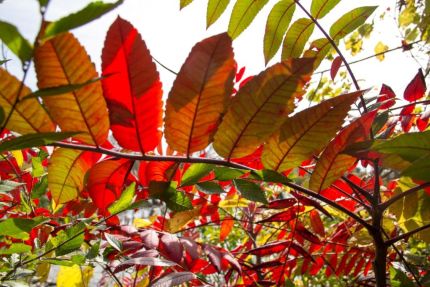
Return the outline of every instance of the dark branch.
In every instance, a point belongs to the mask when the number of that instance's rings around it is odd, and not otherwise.
[[[417,233],[426,229],[430,228],[430,223],[428,224],[426,224],[416,229],[403,234],[396,237],[390,239],[385,242],[386,245],[391,245],[399,241],[407,238]]]
[[[382,203],[380,206],[382,209],[383,210],[387,209],[388,207],[397,201],[420,190],[426,187],[428,187],[430,186],[430,182],[426,182],[426,183],[416,186],[406,191],[401,193],[394,196],[388,200]]]

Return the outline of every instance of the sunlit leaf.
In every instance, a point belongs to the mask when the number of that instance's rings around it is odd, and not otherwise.
[[[19,254],[24,253],[31,253],[31,246],[26,244],[20,243],[13,243],[15,244],[11,244],[9,248],[4,248],[0,249],[0,254],[3,255]]]
[[[87,183],[87,188],[90,196],[96,207],[102,212],[106,212],[109,206],[116,201],[120,199],[125,187],[124,184],[126,178],[130,172],[133,162],[126,159],[111,159],[100,162],[93,166],[89,172]],[[128,191],[134,193],[134,188]],[[117,208],[112,208],[115,212]],[[126,199],[129,200],[128,196]]]
[[[0,31],[1,29],[0,37],[1,41],[22,61],[22,63],[29,61],[32,57],[33,53],[33,49],[31,44],[23,37],[15,26],[9,23],[0,20]]]
[[[387,51],[389,47],[382,42],[380,40],[376,45],[374,49],[375,54],[379,54],[375,57],[380,61],[383,61],[385,58],[385,54],[383,53]]]
[[[370,130],[373,120],[376,115],[375,111],[364,115],[363,115],[343,129],[328,145],[321,155],[315,167],[309,182],[309,187],[316,192],[318,192],[328,187],[351,167],[356,160],[355,158],[345,154],[341,154],[341,151],[345,149],[349,145],[356,142],[366,140]]]
[[[88,144],[103,144],[106,140],[109,127],[109,122],[106,104],[103,98],[102,90],[100,82],[94,82],[72,92],[54,97],[45,97],[44,102],[53,119],[58,123],[63,131],[83,132],[74,137]],[[71,33],[64,33],[46,42],[35,49],[35,65],[38,81],[38,88],[43,89],[67,85],[81,84],[98,77],[97,71],[94,66],[85,50]]]
[[[105,3],[102,1],[96,1],[92,2],[85,7],[79,11],[71,14],[51,23],[47,25],[45,32],[42,39],[48,39],[54,36],[78,27],[90,22],[100,17],[105,14],[114,9],[118,6],[123,3],[123,0],[120,0],[113,3]]]
[[[330,75],[333,82],[338,72],[340,67],[341,67],[342,62],[342,58],[339,56],[337,56],[333,61],[330,70]]]
[[[56,280],[56,286],[61,287],[68,287],[89,286],[90,281],[93,274],[93,268],[89,266],[79,266],[75,264],[75,265],[69,267],[67,266],[61,266],[58,273]]]
[[[229,23],[228,30],[228,34],[234,39],[238,37],[251,23],[260,11],[268,2],[268,0],[238,0],[234,5],[233,9]]]
[[[282,54],[281,58],[284,60],[290,57],[296,57],[294,58],[300,57],[303,51],[305,45],[312,34],[314,29],[315,25],[310,19],[306,18],[300,18],[293,23],[286,33],[285,38],[283,44]]]
[[[197,183],[196,186],[198,189],[204,193],[209,194],[217,194],[224,193],[224,189],[218,184],[214,182],[208,181],[206,182]]]
[[[296,6],[294,0],[282,0],[275,5],[272,9],[267,19],[264,37],[264,53],[266,65],[271,58],[275,55],[279,48],[282,42],[284,35],[287,30],[292,18]]]
[[[416,286],[412,280],[408,278],[408,276],[401,270],[393,268],[395,267],[390,267],[390,272],[389,270],[390,278],[390,282],[392,287],[412,287]]]
[[[333,39],[333,40],[337,41],[341,39],[353,31],[360,26],[365,23],[369,16],[376,10],[377,6],[366,6],[362,7],[358,7],[348,12],[342,16],[331,26],[330,31],[330,35]]]
[[[55,252],[56,256],[60,256],[68,254],[79,249],[84,241],[84,236],[85,224],[82,222],[78,223],[78,224],[71,226],[65,230],[63,230],[56,234],[56,236],[51,239],[48,244],[52,244],[55,248]]]
[[[193,0],[180,0],[180,9],[183,9],[184,8],[193,2]]]
[[[423,97],[427,88],[425,78],[421,68],[416,75],[410,83],[409,83],[404,92],[404,99],[410,102],[416,101],[417,100]]]
[[[78,133],[72,132],[59,132],[57,133],[54,132],[50,133],[45,133],[29,134],[14,138],[9,140],[3,141],[0,145],[0,152],[6,151],[19,150],[27,148],[45,146],[53,143],[59,141],[69,138],[77,134]]]
[[[133,182],[122,192],[119,198],[108,207],[108,210],[110,214],[116,214],[120,212],[128,209],[132,202],[135,194],[135,187],[136,183],[134,182]]]
[[[216,22],[226,9],[230,1],[231,0],[209,0],[208,3],[206,19],[206,27],[209,28],[212,24]]]
[[[341,127],[346,116],[351,106],[363,92],[362,91],[336,97],[323,102],[313,107],[304,110],[287,119],[278,131],[271,136],[264,148],[262,156],[262,162],[266,168],[275,170],[282,171],[299,166],[303,161],[308,159],[313,155],[317,155],[337,132]]]
[[[195,45],[180,71],[169,94],[166,107],[165,130],[166,141],[172,149],[187,154],[205,149],[211,141],[227,105],[233,89],[233,79],[235,75],[235,62],[233,56],[232,41],[227,34],[223,33],[204,40]]]
[[[52,154],[48,168],[48,184],[53,200],[58,204],[65,203],[77,198],[83,188],[83,183],[85,174],[94,163],[94,159],[91,153],[75,150],[62,148],[58,148]]]
[[[243,197],[251,201],[261,202],[261,203],[265,204],[269,203],[268,202],[266,198],[265,191],[257,184],[248,180],[242,179],[236,179],[234,180],[233,181],[234,185],[239,192],[240,192]]]
[[[104,95],[107,102],[113,135],[121,146],[131,150],[145,152],[152,151],[158,144],[161,137],[162,111],[162,91],[158,73],[147,48],[138,31],[128,22],[118,17],[108,30],[102,54],[102,65],[103,75],[111,74],[111,76],[102,80]]]
[[[219,236],[220,242],[223,242],[228,236],[233,229],[234,225],[234,220],[230,218],[224,218],[224,219],[221,224],[220,229],[220,238]]]
[[[310,11],[312,16],[317,19],[323,18],[326,15],[341,1],[339,0],[313,0],[312,2]]]
[[[214,166],[210,164],[200,163],[194,163],[186,170],[182,177],[181,182],[181,186],[185,186],[192,185],[196,184],[199,180],[208,174],[213,170]]]
[[[41,217],[36,217],[32,219],[20,218],[9,218],[4,220],[0,222],[0,236],[9,236],[14,238],[26,240],[29,238],[29,234],[32,229],[47,220]]]
[[[233,99],[231,104],[215,136],[214,147],[218,154],[228,159],[233,158],[239,158],[250,154],[275,131],[279,128],[288,115],[294,108],[294,99],[304,94],[303,87],[311,77],[313,63],[312,59],[289,59],[270,67],[249,81],[241,88]]]
[[[193,208],[195,209],[184,211],[174,213],[172,217],[166,222],[166,227],[168,232],[172,233],[176,233],[180,230],[191,221],[200,216],[200,208]]]
[[[31,99],[31,100],[20,102],[16,105],[15,109],[11,117],[6,126],[7,129],[23,134],[42,132],[50,132],[54,131],[55,127],[49,116],[40,104],[36,99]],[[6,71],[2,68],[0,68],[0,105],[4,113],[4,120],[10,112],[16,100],[21,85],[20,81]],[[19,94],[19,99],[21,99],[32,92],[27,86],[23,85],[20,93]]]

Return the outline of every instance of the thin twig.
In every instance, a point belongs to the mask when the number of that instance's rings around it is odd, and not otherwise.
[[[390,239],[385,242],[386,245],[391,245],[399,241],[407,238],[417,233],[426,229],[430,228],[430,223],[429,223],[418,228],[403,234],[396,237]]]
[[[426,183],[416,186],[406,191],[396,195],[392,197],[388,200],[379,205],[381,207],[383,211],[384,210],[397,201],[420,190],[426,187],[428,187],[430,186],[430,182],[426,182]]]

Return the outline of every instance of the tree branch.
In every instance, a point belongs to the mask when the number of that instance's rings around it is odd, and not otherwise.
[[[428,223],[416,229],[403,234],[396,237],[390,239],[385,242],[386,246],[391,245],[397,242],[415,234],[426,229],[430,228],[430,223]]]
[[[397,201],[420,190],[426,187],[428,187],[430,186],[430,182],[426,182],[426,183],[416,186],[406,191],[396,195],[392,197],[388,200],[379,205],[382,210],[384,210],[388,208],[388,207]]]

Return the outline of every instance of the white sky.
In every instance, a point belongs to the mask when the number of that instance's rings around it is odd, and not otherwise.
[[[226,31],[231,10],[235,1],[232,1],[220,20],[206,31],[205,22],[207,0],[196,0],[183,10],[179,12],[179,0],[125,0],[125,3],[115,10],[89,24],[72,31],[89,53],[100,72],[100,57],[107,29],[118,15],[129,21],[138,29],[154,57],[174,71],[178,71],[195,43],[207,37]],[[390,85],[400,98],[403,94],[403,90],[416,73],[419,65],[410,57],[410,53],[398,51],[387,54],[385,61],[381,62],[375,58],[352,66],[354,72],[361,81],[362,89],[374,86],[378,87],[383,83]],[[245,76],[256,74],[265,69],[263,53],[263,37],[267,16],[271,8],[276,1],[271,0],[257,17],[248,29],[234,41],[235,57],[239,67],[246,66],[247,70]],[[38,29],[40,20],[37,0],[5,0],[0,6],[0,20],[6,21],[16,25],[23,35],[32,43]],[[388,15],[386,25],[377,27],[370,39],[366,39],[364,43],[364,51],[354,58],[350,56],[349,52],[345,52],[347,59],[354,60],[374,53],[374,46],[378,41],[382,41],[391,48],[399,46],[401,41],[395,22]],[[354,7],[379,4],[379,8],[371,17],[377,17],[389,7],[392,12],[396,1],[392,0],[343,0],[337,7],[320,22],[328,31],[331,24],[342,15]],[[50,20],[54,20],[80,9],[92,1],[86,0],[51,0],[46,18]],[[166,95],[175,76],[158,66]],[[7,58],[13,59],[8,64],[9,71],[20,78],[19,61],[8,51]],[[34,89],[36,85],[35,75],[30,75],[26,84]],[[295,13],[294,19],[304,16],[298,7]],[[279,61],[280,57],[278,53],[269,65]],[[310,7],[310,0],[301,1],[306,7]],[[316,28],[312,39],[320,38]],[[330,63],[324,63],[319,70],[329,67]]]

